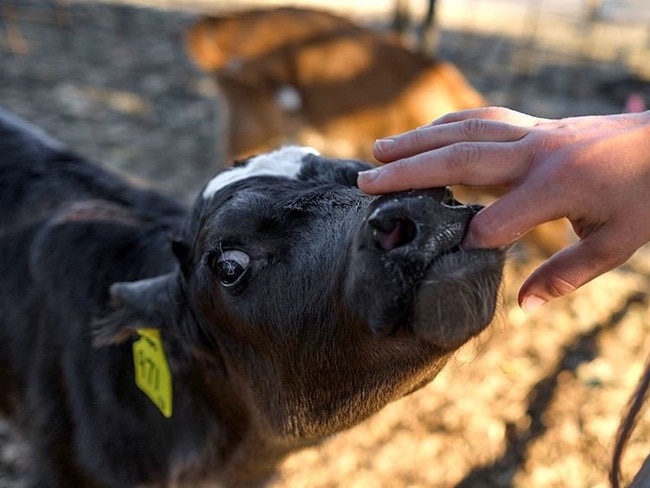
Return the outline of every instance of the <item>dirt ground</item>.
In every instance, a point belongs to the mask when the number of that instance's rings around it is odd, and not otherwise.
[[[463,349],[431,385],[393,404],[361,425],[287,459],[272,487],[491,487],[608,487],[607,476],[615,433],[625,405],[643,369],[650,347],[648,305],[650,290],[650,249],[642,249],[628,264],[600,278],[569,297],[526,316],[516,305],[516,293],[523,279],[540,261],[534,249],[523,245],[515,248],[507,268],[499,313],[489,332]],[[181,44],[182,33],[196,16],[191,10],[160,10],[112,4],[38,0],[0,0],[0,104],[42,127],[86,157],[159,188],[189,202],[203,181],[219,167],[217,140],[214,127],[219,105],[213,86],[188,63]],[[529,16],[521,19],[522,30],[516,35],[486,30],[474,9],[471,26],[441,27],[440,55],[457,63],[483,93],[494,102],[545,116],[620,112],[627,95],[634,91],[650,96],[649,82],[636,71],[628,51],[606,57],[597,42],[572,49],[552,43],[577,26],[551,19],[559,37],[543,37],[548,26]],[[25,446],[0,421],[0,488],[22,488],[30,460]],[[624,456],[623,470],[628,482],[649,452],[650,417],[641,417]],[[617,27],[614,38],[634,29]]]

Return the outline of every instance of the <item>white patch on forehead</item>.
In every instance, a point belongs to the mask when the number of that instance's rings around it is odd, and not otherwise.
[[[291,146],[287,146],[272,152],[256,156],[252,158],[242,167],[237,167],[221,172],[210,181],[206,186],[202,195],[204,199],[209,199],[226,186],[237,181],[257,176],[277,176],[295,179],[301,168],[303,157],[309,154],[319,155],[318,151],[310,147]]]

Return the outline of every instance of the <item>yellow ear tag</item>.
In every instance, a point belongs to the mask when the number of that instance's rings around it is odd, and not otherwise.
[[[160,337],[160,331],[156,329],[139,328],[135,330],[141,336],[133,345],[133,355],[135,371],[135,380],[136,384],[158,408],[166,418],[170,418],[172,414],[172,378]]]

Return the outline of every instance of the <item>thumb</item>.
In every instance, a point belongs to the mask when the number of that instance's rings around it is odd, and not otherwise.
[[[616,241],[612,232],[597,232],[573,245],[564,249],[556,254],[534,271],[521,287],[518,300],[521,307],[527,312],[531,312],[548,301],[565,296],[597,277],[624,263],[637,248],[628,253],[620,247],[615,245]]]

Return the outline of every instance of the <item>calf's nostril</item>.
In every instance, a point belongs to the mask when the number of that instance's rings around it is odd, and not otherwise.
[[[416,226],[411,220],[402,218],[393,218],[389,219],[371,219],[369,223],[373,229],[372,235],[377,245],[385,251],[389,251],[405,245],[413,241],[417,231]]]

